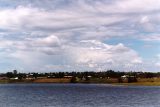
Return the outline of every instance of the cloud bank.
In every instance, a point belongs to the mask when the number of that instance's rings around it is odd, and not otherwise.
[[[69,71],[76,70],[80,71],[91,70],[97,71],[110,69],[126,71],[132,70],[141,71],[157,71],[159,68],[159,59],[155,57],[160,53],[159,43],[160,37],[159,25],[160,21],[160,4],[159,0],[144,0],[140,1],[136,0],[124,0],[120,1],[116,0],[66,0],[42,1],[36,0],[32,2],[28,0],[19,2],[19,1],[12,2],[8,0],[4,2],[9,6],[0,5],[0,57],[2,65],[2,70],[7,71],[11,69],[18,69],[25,72],[38,71],[42,72],[47,71]],[[155,48],[152,53],[147,49],[139,49],[139,47],[144,47],[150,45]],[[146,52],[150,53],[149,56]],[[144,56],[148,55],[148,57]]]

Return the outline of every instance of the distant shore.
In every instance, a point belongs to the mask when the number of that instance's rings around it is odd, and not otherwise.
[[[127,83],[112,83],[115,85],[120,85],[133,86],[160,86],[160,78],[139,78],[138,77],[137,82]]]
[[[135,82],[133,83],[113,83],[113,85],[119,85],[132,86],[160,86],[160,82]]]
[[[115,78],[111,79],[92,79],[85,81],[87,80],[82,80],[72,81],[72,78],[42,78],[40,79],[33,79],[29,80],[25,79],[21,80],[0,80],[0,84],[4,84],[19,83],[25,83],[23,84],[28,83],[78,83],[93,84],[91,83],[98,84],[108,84],[119,85],[134,86],[160,86],[160,78],[140,78],[136,80],[138,80],[137,82],[127,83],[128,82],[123,83],[119,83]]]

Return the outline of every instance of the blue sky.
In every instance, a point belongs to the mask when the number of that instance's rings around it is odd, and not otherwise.
[[[34,72],[69,71],[74,71],[72,70],[80,71],[91,70],[98,71],[110,69],[124,71],[146,71],[159,72],[160,66],[160,0],[83,0],[33,0],[0,0],[0,72],[6,72],[15,69],[21,72]]]

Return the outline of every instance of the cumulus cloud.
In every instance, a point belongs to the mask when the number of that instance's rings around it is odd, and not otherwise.
[[[35,38],[27,38],[24,40],[19,41],[17,40],[13,40],[15,41],[9,40],[1,39],[0,47],[4,49],[5,51],[10,50],[10,52],[19,51],[17,50],[28,51],[38,51],[43,52],[49,54],[53,54],[60,50],[61,46],[61,44],[59,38],[53,35],[51,35],[47,37]]]
[[[59,38],[53,35],[50,36],[45,38],[38,38],[38,39],[34,41],[37,46],[42,46],[55,47],[60,45],[60,40],[58,39]],[[33,43],[33,45],[34,45],[34,44]]]
[[[143,55],[137,48],[130,46],[126,43],[122,43],[128,39],[147,41],[159,41],[159,36],[160,32],[159,28],[160,18],[159,12],[160,8],[160,4],[159,0],[141,0],[143,1],[135,0],[121,0],[123,1],[115,0],[75,0],[56,0],[52,1],[33,1],[32,3],[29,1],[15,1],[13,5],[11,2],[7,1],[8,7],[0,8],[0,55],[4,61],[5,53],[9,59],[10,58],[12,60],[6,60],[14,66],[13,62],[15,61],[18,66],[19,62],[25,68],[29,68],[33,63],[36,67],[31,70],[39,69],[38,66],[44,66],[42,71],[55,69],[60,70],[65,70],[63,69],[71,70],[75,69],[80,70],[92,70],[96,69],[97,70],[112,69],[131,70],[143,68],[145,64],[143,60],[143,56],[139,54]],[[113,42],[108,43],[109,39]],[[154,63],[149,65],[155,65],[155,61]],[[137,43],[132,44],[137,46]],[[114,40],[116,38],[121,40]]]
[[[129,65],[134,64],[141,64],[142,60],[137,53],[133,50],[125,46],[121,43],[116,45],[109,45],[96,40],[83,40],[78,43],[74,43],[66,45],[57,46],[59,39],[52,35],[51,36],[44,38],[40,38],[33,40],[28,40],[18,43],[18,41],[14,42],[12,41],[8,41],[4,42],[3,47],[10,47],[11,53],[10,52],[10,57],[15,58],[20,61],[21,61],[25,64],[30,65],[35,64],[35,66],[38,65],[43,63],[47,63],[51,66],[44,66],[47,67],[51,67],[52,64],[50,64],[51,63],[56,63],[58,60],[57,64],[63,66],[63,64],[66,66],[70,66],[70,69],[80,68],[82,70],[83,67],[89,70],[90,68],[94,69],[98,69],[102,67],[104,68],[102,69],[108,69],[112,67],[122,68],[126,66],[127,63]],[[52,65],[56,68],[56,65]],[[57,49],[59,51],[54,51]],[[48,60],[53,60],[54,61],[50,61]],[[57,43],[56,44],[56,45],[53,44]],[[43,45],[40,44],[42,43]]]
[[[81,66],[84,65],[89,67],[90,68],[98,68],[96,69],[103,67],[103,69],[108,69],[112,67],[113,68],[117,68],[121,69],[126,66],[127,63],[129,65],[134,64],[141,64],[142,62],[142,60],[137,53],[133,50],[125,46],[121,43],[116,45],[110,45],[103,43],[99,41],[93,40],[84,40],[86,41],[82,41],[77,45],[73,45],[66,48],[68,50],[66,51],[65,51],[69,58],[72,62],[73,63],[77,64]]]

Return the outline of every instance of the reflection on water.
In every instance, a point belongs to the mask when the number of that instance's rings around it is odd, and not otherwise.
[[[118,86],[91,84],[2,84],[4,85],[0,85],[0,106],[3,107],[159,107],[160,105],[160,87],[156,87],[128,86]]]

